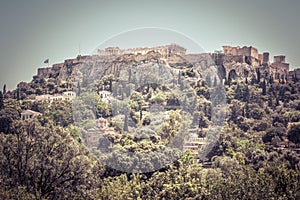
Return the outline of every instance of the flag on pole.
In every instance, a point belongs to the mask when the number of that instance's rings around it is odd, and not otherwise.
[[[47,59],[43,62],[46,64],[49,64],[49,59]]]

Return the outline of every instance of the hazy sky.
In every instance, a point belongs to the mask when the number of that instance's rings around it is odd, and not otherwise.
[[[300,49],[300,0],[253,0],[249,1],[237,0],[209,0],[205,1],[197,0],[176,1],[150,0],[146,1],[138,0],[122,0],[118,1],[110,0],[16,0],[0,0],[0,64],[1,68],[0,77],[0,89],[6,82],[8,89],[14,89],[19,81],[30,81],[36,73],[38,67],[46,66],[42,62],[49,57],[51,64],[61,62],[66,59],[77,57],[80,47],[81,55],[88,54],[104,41],[121,32],[144,27],[157,27],[175,30],[191,38],[207,51],[219,50],[224,45],[254,46],[258,48],[260,52],[269,51],[272,57],[279,54],[287,55],[286,61],[290,63],[292,68],[300,67],[300,59],[299,55]]]

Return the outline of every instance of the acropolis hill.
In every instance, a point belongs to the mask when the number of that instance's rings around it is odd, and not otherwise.
[[[74,59],[68,59],[61,63],[55,64],[51,67],[38,69],[38,74],[33,78],[57,78],[60,80],[67,80],[81,83],[85,73],[93,74],[92,79],[99,78],[103,75],[108,74],[113,74],[117,75],[122,67],[126,67],[128,64],[135,65],[150,63],[168,64],[169,66],[180,69],[186,67],[186,68],[205,63],[206,66],[214,65],[218,67],[223,79],[233,78],[234,79],[246,79],[251,80],[259,69],[262,78],[267,81],[271,78],[274,80],[300,80],[300,68],[289,72],[289,64],[285,62],[285,55],[275,55],[272,63],[269,52],[259,53],[257,48],[250,46],[239,47],[227,46],[223,46],[223,51],[217,51],[213,53],[191,54],[186,54],[186,48],[180,46],[176,44],[164,45],[166,46],[136,48],[122,49],[118,47],[108,47],[103,50],[98,48],[98,55],[86,56],[79,56]]]

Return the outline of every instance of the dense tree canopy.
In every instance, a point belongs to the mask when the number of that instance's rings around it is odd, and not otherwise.
[[[52,123],[42,127],[40,123],[36,120],[31,120],[27,121],[15,121],[10,133],[6,135],[0,134],[0,167],[1,187],[11,195],[18,194],[18,188],[23,187],[25,191],[31,194],[37,199],[68,199],[78,197],[84,198],[89,198],[88,191],[97,186],[97,179],[101,171],[101,167],[96,160],[92,158],[88,151],[71,137],[69,132],[59,127],[55,127]]]
[[[268,78],[256,70],[254,79],[236,80],[236,74],[232,73],[223,86],[215,77],[207,77],[194,82],[197,72],[188,67],[180,72],[174,81],[174,85],[178,82],[178,89],[186,90],[184,82],[189,81],[195,95],[191,98],[179,96],[176,92],[172,93],[168,87],[157,84],[147,84],[135,90],[133,82],[136,77],[132,73],[128,78],[129,85],[117,84],[117,78],[113,75],[106,75],[93,83],[96,92],[89,91],[86,87],[90,82],[86,77],[82,83],[75,83],[69,80],[59,81],[56,73],[47,78],[37,78],[29,83],[21,82],[15,91],[0,92],[0,199],[7,199],[283,199],[300,199],[300,158],[299,153],[300,135],[300,83]],[[188,121],[178,107],[183,106],[191,115],[192,126],[196,129],[195,134],[200,137],[206,137],[209,129],[214,128],[212,123],[214,102],[209,94],[214,87],[224,87],[226,91],[227,116],[216,142],[206,158],[197,162],[189,151],[180,152],[170,148],[164,148],[182,129],[181,125]],[[122,105],[120,111],[125,113],[119,128],[113,117],[114,113],[109,102],[102,100],[97,92],[103,90],[109,91],[120,97],[128,97],[128,105]],[[61,93],[70,90],[74,86],[79,97],[72,101],[39,102],[34,100],[36,95]],[[88,149],[83,134],[91,130],[101,130],[93,139],[99,142],[98,146]],[[140,127],[153,127],[157,123],[161,130],[154,134],[131,132],[133,122]],[[28,108],[43,114],[37,118],[21,121],[20,113]],[[161,117],[153,111],[155,106],[167,109],[161,123],[156,122],[154,117]],[[105,118],[107,127],[95,127],[97,118]],[[105,128],[109,129],[114,134],[102,134]],[[183,127],[183,134],[188,132],[189,127]],[[126,91],[122,92],[123,87],[128,87]]]

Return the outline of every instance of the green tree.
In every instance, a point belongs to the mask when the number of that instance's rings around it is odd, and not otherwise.
[[[296,144],[300,144],[300,123],[294,123],[296,124],[291,124],[287,134],[288,134],[288,139],[292,142]]]
[[[198,127],[201,128],[207,128],[209,125],[209,121],[205,115],[204,115],[203,111],[200,111],[198,117],[197,121],[198,119]]]
[[[181,127],[182,117],[179,111],[174,111],[172,110],[168,112],[168,116],[165,120],[165,123],[163,125],[162,130],[164,134],[163,133],[163,137],[166,139],[169,139],[175,136],[179,131]]]
[[[140,110],[142,105],[144,104],[144,100],[142,95],[139,92],[133,91],[130,96],[130,100],[129,105],[130,103],[130,108],[136,111],[139,111]]]
[[[86,150],[76,141],[70,135],[70,133],[58,127],[53,126],[53,124],[48,124],[43,127],[36,119],[21,121],[15,123],[11,133],[6,135],[0,133],[0,183],[0,187],[15,192],[14,197],[18,196],[18,187],[23,187],[37,199],[75,199],[73,198],[92,199],[90,193],[93,188],[98,187],[96,178],[101,174],[101,168],[98,162],[92,158]]]
[[[1,110],[0,111],[0,132],[9,133],[11,129],[12,123],[16,120],[20,119],[19,112],[16,110],[12,108],[5,108]]]
[[[58,125],[65,127],[72,123],[73,123],[72,107],[72,103],[69,101],[57,101],[53,102],[45,113],[46,116],[48,117]]]
[[[95,101],[96,116],[97,118],[101,117],[105,117],[106,118],[110,116],[111,116],[111,111],[109,105],[105,102],[103,102],[99,97],[97,100],[97,96]]]
[[[266,130],[266,134],[262,137],[264,143],[265,142],[270,142],[274,139],[272,138],[278,137],[282,140],[284,140],[284,137],[286,133],[286,129],[283,127],[272,127]]]

